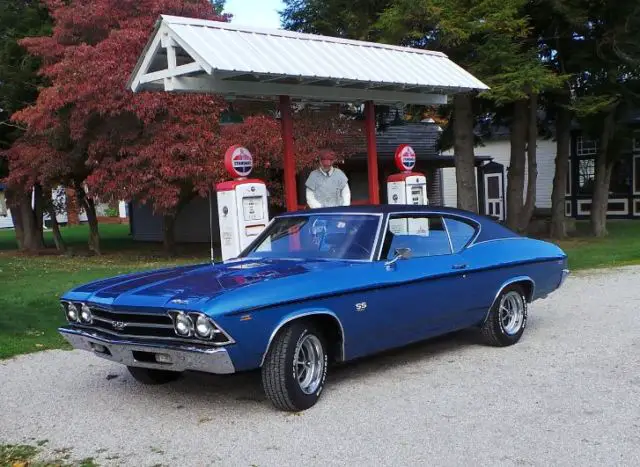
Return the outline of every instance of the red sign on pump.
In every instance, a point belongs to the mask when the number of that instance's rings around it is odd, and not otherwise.
[[[232,177],[237,178],[243,178],[248,176],[252,170],[253,166],[253,159],[251,154],[245,147],[238,145],[233,145],[227,149],[224,157],[225,167]]]
[[[412,147],[407,144],[401,144],[397,149],[395,153],[395,162],[398,169],[404,171],[410,172],[415,167],[416,161],[416,156],[415,152]]]

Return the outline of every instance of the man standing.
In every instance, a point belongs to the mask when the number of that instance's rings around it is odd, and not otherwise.
[[[306,181],[306,198],[308,206],[313,209],[322,207],[343,206],[351,205],[351,195],[347,177],[341,169],[332,166],[336,159],[334,151],[325,149],[320,151],[319,156],[319,167],[311,172]]]

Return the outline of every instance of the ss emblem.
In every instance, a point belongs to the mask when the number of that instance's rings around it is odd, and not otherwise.
[[[361,303],[356,303],[355,307],[357,312],[364,311],[367,307],[367,303],[365,302],[359,302]]]

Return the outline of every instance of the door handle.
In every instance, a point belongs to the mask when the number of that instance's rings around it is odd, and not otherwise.
[[[462,270],[467,268],[469,266],[466,264],[456,264],[452,266],[452,269],[457,270]]]

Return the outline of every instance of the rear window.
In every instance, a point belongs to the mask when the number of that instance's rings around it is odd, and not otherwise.
[[[451,241],[454,253],[462,250],[474,236],[476,231],[475,227],[468,223],[463,221],[447,217],[445,217],[445,222]]]

